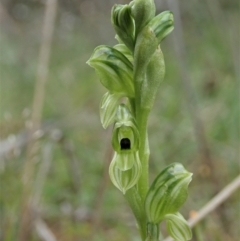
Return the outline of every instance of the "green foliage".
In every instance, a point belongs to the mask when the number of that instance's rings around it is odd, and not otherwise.
[[[99,101],[104,93],[104,89],[94,74],[85,65],[86,59],[96,44],[100,44],[104,41],[109,44],[116,44],[108,37],[108,25],[102,24],[109,21],[109,9],[101,9],[101,14],[88,15],[85,24],[81,17],[81,24],[71,25],[74,31],[70,31],[65,25],[71,23],[72,18],[67,18],[57,24],[50,62],[50,74],[46,92],[43,116],[43,122],[51,123],[56,128],[60,128],[66,137],[74,143],[75,148],[74,152],[80,165],[81,180],[79,182],[80,194],[72,188],[72,174],[69,170],[69,160],[58,145],[53,150],[53,161],[44,187],[41,201],[42,215],[51,230],[64,241],[86,240],[101,241],[139,241],[136,229],[132,228],[134,221],[126,204],[112,184],[106,186],[102,203],[97,190],[104,179],[103,165],[108,159],[105,150],[110,141],[107,134],[100,128],[99,117],[95,114],[99,107]],[[181,1],[184,40],[187,47],[186,57],[188,69],[199,105],[199,113],[204,125],[214,163],[214,171],[217,175],[217,183],[221,188],[238,175],[239,165],[239,102],[237,80],[233,66],[233,56],[231,50],[235,51],[238,42],[236,21],[231,23],[231,19],[239,20],[239,12],[235,1],[220,1],[220,11],[216,20],[205,2],[197,2]],[[180,211],[187,217],[190,210],[199,210],[216,192],[212,175],[208,176],[204,166],[198,156],[198,149],[190,116],[186,108],[185,99],[179,79],[178,63],[170,39],[166,38],[161,45],[166,63],[166,76],[159,89],[153,109],[149,119],[149,142],[151,147],[150,180],[154,179],[165,165],[175,162],[183,163],[185,167],[190,167],[195,174],[194,179],[190,186],[190,197]],[[21,33],[12,35],[9,29],[0,31],[1,46],[0,71],[1,75],[0,96],[0,130],[1,140],[11,140],[25,129],[26,115],[25,108],[31,108],[33,89],[41,34],[39,25],[42,21],[42,12],[31,8],[32,21],[27,23],[17,22]],[[21,192],[21,173],[25,155],[24,146],[19,154],[18,148],[1,159],[0,185],[1,217],[3,239],[9,241],[16,240]],[[239,234],[237,209],[239,205],[239,195],[235,194],[215,213],[209,216],[200,224],[203,237],[210,240],[232,241],[238,239]],[[97,233],[90,216],[95,209],[94,202],[101,203],[100,225]],[[75,216],[64,213],[62,207],[67,204],[86,218],[75,220]],[[59,7],[59,18],[65,15],[79,19],[70,12],[66,12]],[[225,26],[224,23],[228,24],[225,29],[231,31],[220,31],[219,26]],[[93,28],[97,38],[90,35],[88,30]],[[36,234],[30,241],[40,241]],[[125,57],[130,51],[123,45],[126,52]],[[41,160],[40,153],[35,161]],[[163,228],[163,236],[168,235]],[[40,148],[44,145],[45,141],[40,143]]]
[[[101,120],[104,128],[115,120],[112,136],[112,143],[115,153],[109,168],[109,174],[113,184],[125,195],[128,191],[126,198],[137,220],[139,227],[142,240],[158,240],[159,234],[159,228],[156,224],[160,223],[164,219],[166,215],[175,213],[180,208],[187,198],[187,189],[188,185],[191,180],[191,174],[186,171],[181,164],[173,164],[162,171],[153,183],[148,192],[148,166],[149,152],[147,132],[147,122],[149,113],[152,109],[158,88],[164,77],[165,67],[163,56],[159,44],[173,29],[173,16],[171,12],[166,11],[155,17],[155,5],[153,1],[146,1],[136,0],[127,5],[115,5],[112,10],[112,24],[117,34],[120,44],[113,48],[105,46],[100,46],[96,48],[88,63],[95,68],[102,84],[113,94],[119,94],[115,99],[108,93],[104,95],[100,111]],[[169,220],[169,232],[175,237],[178,232],[184,232],[180,228],[185,226],[179,225],[180,221],[174,226],[175,222]],[[117,102],[121,99],[121,94],[128,98],[125,103],[118,106]],[[127,52],[128,47],[133,53]],[[143,207],[145,201],[145,210]],[[137,209],[136,206],[141,207]],[[129,105],[130,109],[126,106]]]

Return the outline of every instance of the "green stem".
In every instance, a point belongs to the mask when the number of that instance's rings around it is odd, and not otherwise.
[[[127,200],[130,206],[137,221],[138,226],[142,241],[146,241],[145,240],[147,236],[146,221],[146,217],[144,209],[144,205],[142,200],[136,188],[137,187],[134,187],[132,188],[126,192],[125,197]]]
[[[157,224],[148,223],[147,226],[147,237],[146,241],[159,241],[159,225]]]
[[[136,119],[140,135],[140,139],[139,156],[141,161],[142,167],[142,174],[138,182],[138,190],[142,200],[145,200],[149,185],[148,175],[148,171],[149,153],[150,155],[149,148],[147,132],[147,123],[150,110],[145,108],[144,107],[142,101],[142,93],[143,83],[146,77],[146,73],[145,75],[146,70],[144,67],[140,69],[138,67],[138,70],[135,64],[134,66],[134,77],[135,97]]]
[[[132,112],[134,116],[135,118],[136,116],[136,110],[135,99],[133,98],[129,98],[129,102],[131,107]]]
[[[195,234],[197,241],[203,241],[203,237],[201,227],[199,223],[198,225],[196,225],[193,231],[195,232]]]
[[[149,154],[150,154],[148,141],[147,128],[147,123],[149,112],[149,110],[146,110],[140,109],[140,111],[137,110],[137,121],[140,134],[140,141],[139,156],[141,161],[142,167],[142,174],[138,182],[138,187],[139,193],[143,201],[145,199],[149,186],[149,182],[148,178],[149,172]]]

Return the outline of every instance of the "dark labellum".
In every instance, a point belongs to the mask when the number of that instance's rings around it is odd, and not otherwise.
[[[123,140],[122,138],[120,142],[121,150],[129,150],[131,147],[131,143],[129,139],[127,138],[123,138]]]

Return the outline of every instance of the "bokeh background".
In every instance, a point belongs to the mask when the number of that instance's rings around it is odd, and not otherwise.
[[[110,21],[110,9],[115,3],[124,4],[130,2],[124,0],[58,0],[50,58],[48,79],[46,84],[41,126],[35,137],[35,154],[32,160],[33,175],[31,181],[33,187],[29,195],[37,196],[36,205],[27,241],[46,240],[40,234],[48,232],[48,241],[56,240],[61,241],[139,241],[134,219],[122,195],[109,181],[108,168],[112,153],[110,141],[112,128],[106,131],[101,126],[99,118],[99,103],[102,96],[106,91],[101,85],[93,70],[86,63],[95,47],[101,44],[115,45],[114,33]],[[181,162],[194,174],[189,190],[189,198],[181,210],[186,218],[192,215],[238,175],[240,158],[239,147],[239,67],[239,24],[240,20],[239,2],[234,0],[202,0],[156,0],[157,13],[169,9],[174,12],[176,25],[173,33],[162,42],[161,47],[165,56],[166,66],[166,76],[161,85],[149,122],[149,133],[151,153],[150,164],[151,181],[168,163]],[[19,241],[19,233],[24,197],[23,175],[28,143],[27,131],[31,123],[31,118],[34,88],[37,77],[38,56],[42,40],[42,28],[46,3],[42,0],[1,0],[0,5],[1,30],[0,35],[1,52],[0,59],[0,137],[1,141],[0,160],[0,208],[1,214],[0,241]],[[193,229],[194,241],[238,241],[240,236],[239,220],[239,193],[235,193]],[[163,226],[163,236],[167,235]]]

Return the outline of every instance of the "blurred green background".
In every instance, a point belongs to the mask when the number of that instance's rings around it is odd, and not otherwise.
[[[114,33],[110,21],[110,9],[115,3],[124,4],[130,1],[116,0],[59,0],[50,59],[48,80],[46,86],[42,123],[42,131],[38,133],[37,152],[34,159],[33,193],[40,191],[40,200],[37,212],[42,221],[59,241],[139,241],[134,219],[122,195],[109,181],[108,168],[112,153],[110,144],[111,130],[104,130],[101,126],[99,116],[99,103],[102,96],[106,91],[101,85],[93,70],[86,63],[95,47],[101,44],[115,45]],[[238,1],[232,0],[191,1],[187,0],[156,0],[157,13],[169,9],[177,15],[175,33],[165,39],[161,45],[166,60],[166,76],[161,85],[149,122],[149,133],[151,154],[150,163],[151,180],[168,164],[181,161],[194,175],[190,187],[188,200],[181,210],[186,218],[199,209],[239,174],[239,108],[240,104],[239,91],[239,47],[240,37],[239,30],[240,14]],[[30,121],[42,31],[45,4],[44,0],[1,0],[0,5],[1,32],[0,37],[1,50],[0,61],[0,137],[1,141],[0,158],[0,206],[1,213],[0,241],[17,241],[21,210],[23,165],[26,160],[26,131]],[[235,193],[219,207],[205,218],[194,230],[194,241],[238,241],[240,236],[239,221],[239,194]],[[33,224],[31,235],[27,241],[36,241],[43,240]],[[163,235],[167,235],[163,226]]]

